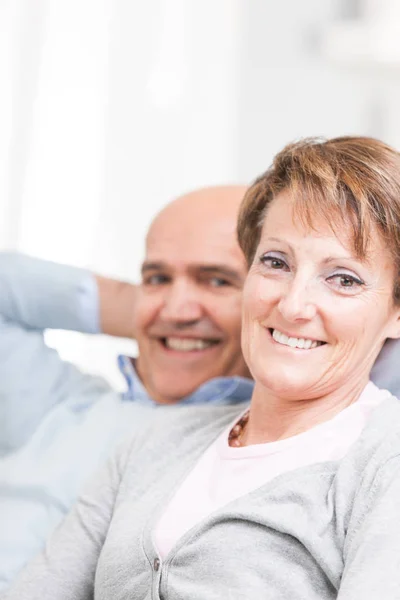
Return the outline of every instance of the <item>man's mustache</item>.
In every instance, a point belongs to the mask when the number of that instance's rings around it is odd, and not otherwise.
[[[224,336],[221,330],[208,319],[201,319],[196,321],[191,320],[185,321],[181,321],[174,323],[157,323],[152,325],[147,332],[152,337],[162,338],[179,336],[192,337],[206,339],[220,339]]]

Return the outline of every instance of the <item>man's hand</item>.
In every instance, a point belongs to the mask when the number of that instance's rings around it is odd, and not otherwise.
[[[132,284],[100,276],[96,276],[96,279],[98,287],[100,308],[100,324],[102,333],[116,337],[135,338],[134,323],[134,314],[136,291],[136,286]]]

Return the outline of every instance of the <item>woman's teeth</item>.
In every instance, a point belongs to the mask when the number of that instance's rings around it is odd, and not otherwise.
[[[167,337],[164,341],[166,347],[174,350],[187,352],[197,350],[203,350],[215,344],[216,342],[212,340],[206,340],[189,338]]]
[[[293,348],[306,349],[312,349],[318,346],[322,345],[323,342],[302,338],[289,337],[283,333],[278,331],[275,328],[272,332],[272,336],[275,341],[279,343]]]

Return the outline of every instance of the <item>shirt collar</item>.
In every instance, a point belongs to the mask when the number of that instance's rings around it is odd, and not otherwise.
[[[220,377],[212,379],[204,383],[191,394],[183,398],[180,402],[180,404],[192,405],[210,403],[215,404],[234,404],[250,400],[253,389],[253,381],[247,378],[237,376],[232,377]],[[127,383],[127,390],[124,394],[124,400],[133,401],[143,404],[152,405],[158,404],[149,396],[138,375],[134,364],[135,359],[129,357],[124,355],[118,355],[118,366]]]

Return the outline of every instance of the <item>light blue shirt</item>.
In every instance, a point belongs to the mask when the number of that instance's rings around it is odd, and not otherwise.
[[[144,425],[156,404],[149,396],[137,375],[131,358],[119,356],[119,365],[127,381],[127,392],[119,395],[104,379],[82,373],[74,366],[61,360],[56,351],[47,347],[43,338],[44,329],[63,329],[95,334],[99,332],[99,302],[96,281],[91,272],[10,253],[0,253],[0,590],[4,589],[20,569],[43,545],[45,540],[69,509],[87,479],[108,456],[122,439]],[[240,377],[222,378],[207,382],[181,401],[181,405],[202,403],[231,404],[249,400],[252,392],[252,381]]]

